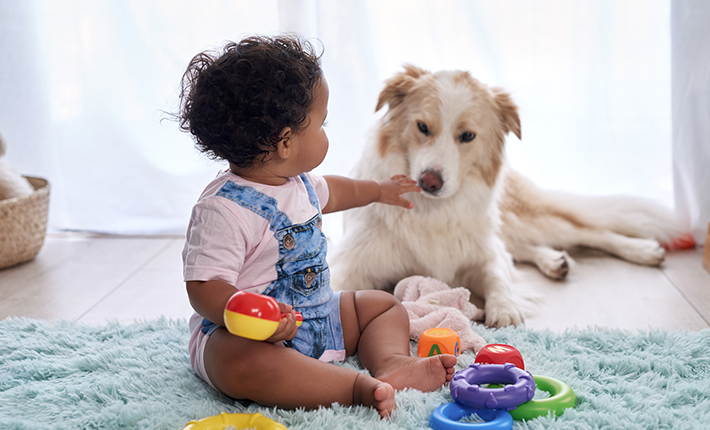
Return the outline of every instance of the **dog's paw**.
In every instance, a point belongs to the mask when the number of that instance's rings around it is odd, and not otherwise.
[[[485,325],[491,327],[496,327],[498,328],[512,325],[517,326],[524,322],[524,317],[523,313],[517,304],[509,300],[504,302],[500,302],[488,301],[485,306]]]
[[[552,279],[559,280],[565,279],[569,272],[571,263],[571,259],[565,251],[554,251],[554,254],[550,254],[543,260],[538,263],[539,270],[546,276]]]
[[[643,265],[654,266],[658,265],[665,259],[665,250],[657,241],[650,239],[627,238],[624,244],[624,246],[619,249],[619,256],[628,261]]]

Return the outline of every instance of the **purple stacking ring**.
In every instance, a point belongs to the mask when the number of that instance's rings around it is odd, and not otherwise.
[[[474,363],[467,368],[455,373],[450,383],[450,392],[454,400],[472,409],[490,409],[497,410],[504,409],[510,411],[518,406],[531,400],[535,392],[535,382],[533,376],[527,371],[520,369],[509,363],[503,365],[495,364],[484,364]],[[505,384],[500,388],[482,387],[485,384]]]

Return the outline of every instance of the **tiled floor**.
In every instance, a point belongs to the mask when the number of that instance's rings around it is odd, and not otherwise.
[[[26,264],[0,271],[0,320],[10,315],[39,319],[63,319],[102,324],[107,319],[123,322],[164,316],[171,319],[188,318],[191,314],[181,274],[181,251],[184,238],[180,236],[160,237],[134,237],[79,234],[50,234],[37,258]],[[645,267],[634,265],[592,250],[583,250],[571,254],[577,260],[565,282],[547,280],[534,267],[521,265],[519,278],[514,287],[522,296],[537,296],[535,303],[530,303],[526,326],[535,329],[549,328],[554,331],[591,326],[622,328],[630,330],[656,328],[699,330],[710,327],[710,274],[701,267],[702,249],[669,253],[662,267]]]

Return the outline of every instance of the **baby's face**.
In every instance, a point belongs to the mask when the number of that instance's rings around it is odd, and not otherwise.
[[[322,163],[325,157],[328,149],[329,143],[324,127],[326,123],[328,99],[329,99],[329,87],[324,77],[314,86],[314,98],[312,106],[309,112],[308,122],[308,126],[297,133],[292,137],[293,148],[296,152],[293,162],[297,164],[302,172],[306,172],[310,171]]]

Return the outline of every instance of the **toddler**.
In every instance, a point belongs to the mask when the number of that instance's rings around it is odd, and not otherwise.
[[[194,57],[183,77],[179,118],[180,128],[192,134],[198,148],[211,158],[229,161],[229,169],[216,177],[206,188],[193,209],[183,252],[184,273],[189,299],[196,312],[190,320],[190,354],[193,370],[214,388],[235,399],[248,399],[271,407],[312,409],[337,402],[344,405],[361,404],[375,408],[385,418],[394,410],[394,391],[408,387],[431,392],[451,379],[457,358],[448,354],[424,358],[410,356],[408,312],[391,294],[375,290],[333,292],[329,284],[325,234],[321,233],[322,214],[348,209],[376,202],[409,208],[413,205],[400,194],[421,191],[414,181],[401,174],[383,182],[355,180],[339,176],[321,176],[308,173],[322,162],[330,145],[324,130],[329,92],[320,64],[320,58],[309,43],[292,36],[254,37],[225,45],[220,53],[204,52]],[[273,296],[287,316],[280,321],[276,332],[267,341],[256,341],[234,335],[224,329],[223,312],[228,300],[238,289]],[[328,363],[356,354],[372,376]],[[297,328],[293,311],[303,314],[303,324]]]

